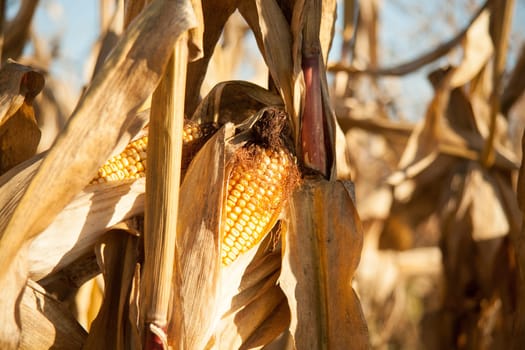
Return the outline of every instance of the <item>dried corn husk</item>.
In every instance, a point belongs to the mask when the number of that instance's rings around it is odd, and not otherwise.
[[[229,122],[236,124],[242,123],[264,107],[269,106],[283,106],[283,102],[279,95],[252,83],[241,81],[226,81],[215,85],[201,102],[192,117],[192,120],[199,123],[204,123],[211,122],[219,124],[223,124]]]
[[[227,124],[212,137],[196,156],[189,168],[180,190],[180,210],[177,226],[177,254],[174,268],[172,298],[172,318],[168,327],[168,342],[189,349],[203,349],[212,335],[220,314],[219,309],[220,268],[219,235],[221,208],[225,178],[225,138],[233,133],[232,126]]]
[[[283,245],[283,264],[279,283],[287,297],[291,313],[290,331],[297,349],[340,349],[344,348],[363,349],[369,348],[367,328],[357,296],[352,288],[351,282],[359,261],[363,242],[361,225],[349,189],[350,183],[330,182],[323,180],[305,181],[294,193],[289,205],[288,212],[289,229],[286,233]]]

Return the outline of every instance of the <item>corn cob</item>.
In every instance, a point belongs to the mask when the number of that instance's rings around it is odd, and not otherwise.
[[[228,179],[227,191],[223,214],[222,227],[221,259],[223,266],[231,264],[239,255],[253,247],[275,226],[284,203],[298,181],[299,177],[299,172],[293,156],[285,145],[285,140],[288,130],[287,115],[282,111],[271,107],[264,110],[259,120],[253,125],[252,130],[253,141],[236,152],[232,160],[231,170]]]
[[[98,169],[98,175],[89,183],[92,184],[131,179],[136,179],[145,176],[146,170],[148,136],[144,136],[132,142],[119,154],[111,158]],[[194,154],[213,133],[216,129],[216,125],[211,123],[205,124],[198,124],[190,122],[185,122],[183,133],[183,150],[182,161],[183,159],[182,170],[186,169]]]
[[[228,183],[224,218],[222,226],[223,236],[221,250],[222,264],[226,266],[233,262],[240,254],[248,250],[260,241],[274,226],[280,213],[286,194],[290,190],[289,185],[295,165],[290,155],[285,149],[275,150],[253,144],[247,149],[249,157],[241,156],[236,159],[231,171]]]

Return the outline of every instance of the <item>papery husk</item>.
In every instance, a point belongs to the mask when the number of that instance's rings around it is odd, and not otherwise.
[[[267,110],[262,108],[261,112],[237,126],[242,133],[232,138],[235,127],[229,122],[211,138],[196,156],[190,166],[181,187],[181,203],[178,226],[180,235],[177,240],[178,259],[176,263],[180,272],[175,274],[173,283],[174,287],[172,295],[172,316],[177,310],[177,302],[180,309],[179,314],[173,316],[168,329],[169,343],[189,349],[242,347],[248,344],[260,344],[267,339],[272,339],[282,332],[286,323],[278,316],[278,322],[274,323],[276,315],[286,314],[285,308],[280,305],[280,292],[276,284],[276,273],[281,261],[272,251],[272,234],[268,236],[227,266],[221,266],[220,253],[222,237],[222,211],[227,180],[232,164],[229,160],[239,147],[243,146],[247,139],[247,134],[242,132]],[[178,324],[177,318],[182,318],[182,323]]]
[[[18,349],[36,350],[39,349],[81,349],[87,337],[86,331],[80,326],[71,313],[68,308],[46,292],[41,286],[29,279],[21,297],[20,312],[20,318],[22,326],[21,340]]]
[[[220,336],[218,340],[218,349],[246,349],[259,348],[268,343],[280,334],[288,327],[290,320],[290,315],[285,296],[282,291],[275,283],[279,275],[275,275],[275,280],[270,282],[273,285],[265,291],[262,295],[245,305],[242,309],[237,312],[224,317],[221,323],[222,328],[218,329]]]
[[[129,320],[130,298],[131,288],[135,274],[135,266],[140,260],[139,242],[138,238],[116,230],[109,233],[97,248],[96,253],[104,278],[104,298],[99,313],[91,325],[90,332],[84,345],[83,349],[141,349],[141,338],[132,335],[138,334],[139,325]]]
[[[191,119],[196,122],[201,123],[211,122],[221,124],[228,122],[238,124],[243,122],[262,108],[268,106],[283,106],[283,102],[279,95],[250,82],[242,81],[227,81],[217,84],[213,88],[201,102],[193,115]]]
[[[297,349],[341,349],[345,348],[360,349],[369,349],[368,331],[357,296],[352,288],[351,282],[359,261],[363,242],[361,224],[350,193],[342,182],[331,182],[324,180],[307,180],[294,192],[290,201],[287,214],[289,227],[284,238],[283,247],[283,264],[279,283],[287,297],[291,313],[290,331]]]
[[[191,163],[180,189],[180,209],[177,227],[177,253],[172,285],[171,306],[172,317],[168,326],[168,342],[176,348],[195,349],[203,349],[213,334],[220,315],[219,311],[220,271],[220,243],[221,211],[224,195],[225,171],[226,161],[225,140],[233,134],[232,124],[225,124],[204,146]]]

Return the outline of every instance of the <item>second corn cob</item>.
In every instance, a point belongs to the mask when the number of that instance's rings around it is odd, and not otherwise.
[[[99,168],[97,176],[90,182],[92,184],[131,179],[136,179],[145,176],[146,170],[148,136],[144,136],[132,142],[119,154],[111,158]],[[216,129],[216,125],[212,123],[202,124],[198,124],[191,122],[185,122],[183,133],[183,159],[182,170],[186,169],[193,156],[204,143],[213,133]]]

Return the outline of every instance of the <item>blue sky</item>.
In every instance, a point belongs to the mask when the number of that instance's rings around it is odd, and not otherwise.
[[[98,35],[99,25],[98,11],[99,1],[93,0],[41,0],[35,19],[35,29],[44,39],[59,38],[61,43],[60,59],[51,67],[51,73],[72,84],[74,88],[79,89],[89,77],[84,73],[85,62]],[[411,0],[381,0],[380,61],[382,66],[389,66],[411,59],[433,47],[436,43],[450,38],[457,30],[433,15],[442,10],[443,0],[436,0],[421,2],[415,2]],[[421,115],[432,92],[426,80],[426,76],[433,67],[426,67],[415,73],[402,79],[399,94],[406,96],[417,96],[417,98],[403,99],[403,109],[413,117]],[[459,29],[470,19],[461,12],[466,2],[476,5],[482,4],[483,0],[458,0],[451,3],[453,7],[446,10]],[[513,23],[513,35],[520,38],[522,44],[524,37],[524,22],[517,19],[525,18],[525,0],[517,0]],[[429,22],[421,22],[421,17],[411,15],[406,9],[415,9],[429,18]],[[13,14],[17,1],[9,1],[10,6],[8,16]],[[331,58],[338,57],[338,43],[336,39]],[[509,57],[511,64],[515,59],[515,53]],[[336,34],[342,30],[339,25]],[[417,21],[412,18],[419,17]]]

